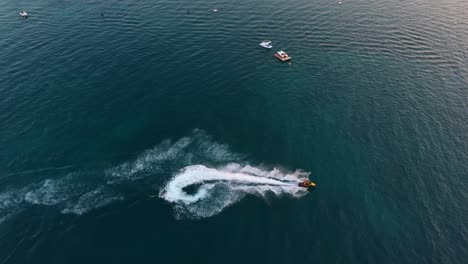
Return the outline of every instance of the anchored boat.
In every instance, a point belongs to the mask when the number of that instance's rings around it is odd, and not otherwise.
[[[283,51],[279,51],[274,54],[274,56],[278,59],[283,62],[290,61],[291,59],[291,57]]]
[[[265,41],[262,41],[259,45],[267,49],[271,49],[273,46],[271,45],[271,41],[267,40],[263,40]]]

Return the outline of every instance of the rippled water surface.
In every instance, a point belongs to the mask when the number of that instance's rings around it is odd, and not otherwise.
[[[424,1],[355,0],[331,1],[279,0],[199,1],[177,0],[114,0],[86,1],[54,0],[19,1],[5,0],[0,5],[0,263],[378,263],[465,263],[468,255],[468,1],[456,0]],[[307,175],[318,183],[315,191],[309,193],[296,186]],[[283,49],[293,58],[291,63],[279,63],[272,54]],[[264,39],[272,40],[273,50],[264,50],[257,44]],[[31,15],[26,19],[18,16],[23,9]]]

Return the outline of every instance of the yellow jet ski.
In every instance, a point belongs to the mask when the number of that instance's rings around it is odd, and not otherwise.
[[[311,190],[315,189],[316,185],[316,183],[311,181],[307,179],[303,181],[298,184],[299,187],[308,188],[306,189]]]

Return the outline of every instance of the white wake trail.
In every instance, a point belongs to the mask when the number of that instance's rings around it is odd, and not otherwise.
[[[297,183],[308,177],[309,173],[298,171],[288,174],[275,169],[270,171],[266,171],[250,166],[241,166],[234,163],[221,168],[211,168],[201,165],[194,165],[186,167],[173,177],[160,192],[160,197],[173,204],[179,217],[192,217],[199,218],[212,216],[219,213],[225,208],[235,203],[248,194],[260,196],[265,196],[268,192],[278,196],[283,195],[287,195],[291,197],[301,197],[307,193],[303,188],[298,187]],[[186,190],[191,187],[196,188],[191,193]]]
[[[58,168],[49,168],[8,174],[7,177],[19,174],[34,174],[34,181],[23,184],[0,185],[0,225],[19,213],[34,206],[53,206],[62,213],[80,215],[120,200],[125,200],[131,194],[138,192],[148,193],[153,191],[152,187],[160,188],[168,174],[173,175],[158,195],[173,205],[177,216],[198,218],[216,215],[226,208],[249,194],[263,197],[268,194],[280,196],[300,197],[306,194],[305,190],[297,186],[298,182],[308,177],[308,173],[298,171],[290,173],[277,169],[267,170],[248,165],[242,166],[236,163],[246,164],[246,155],[231,151],[229,145],[217,142],[203,130],[195,129],[189,135],[176,140],[168,139],[143,152],[134,159],[109,168],[92,168],[73,166]]]

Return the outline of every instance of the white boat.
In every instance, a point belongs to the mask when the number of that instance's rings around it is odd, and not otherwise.
[[[265,48],[270,49],[274,46],[271,45],[271,41],[265,40],[261,42],[260,45],[261,46]]]
[[[25,11],[21,11],[19,14],[23,17],[28,17],[28,13]]]

